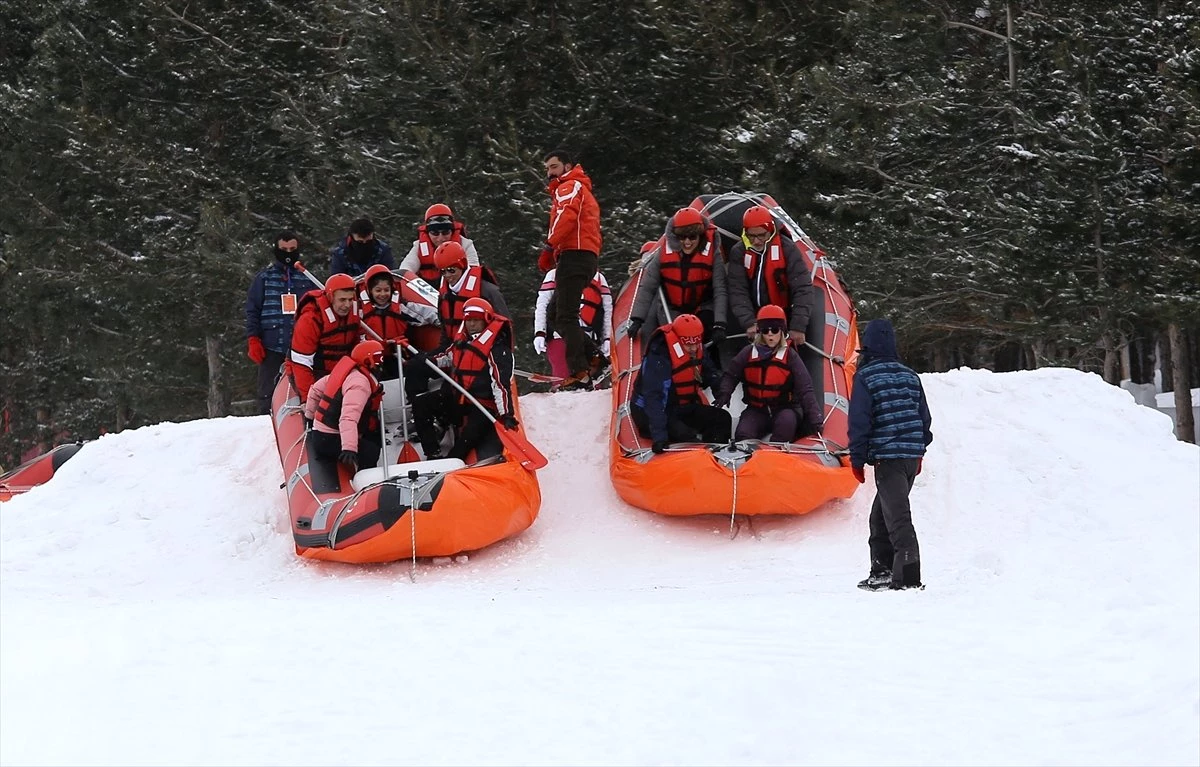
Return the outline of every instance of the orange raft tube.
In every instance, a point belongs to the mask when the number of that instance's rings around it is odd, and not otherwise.
[[[529,528],[537,517],[541,499],[537,477],[508,453],[469,465],[457,459],[399,461],[398,457],[420,458],[391,424],[400,422],[404,413],[397,381],[385,382],[384,412],[392,445],[385,446],[388,460],[386,475],[382,455],[379,468],[359,470],[353,477],[344,465],[309,459],[301,404],[286,375],[276,385],[272,401],[272,423],[284,472],[292,530],[299,557],[355,563],[382,563],[413,557],[448,556],[478,550]],[[518,405],[514,386],[513,405]]]
[[[824,410],[823,434],[787,443],[747,440],[725,444],[675,444],[658,456],[650,451],[650,440],[640,436],[629,414],[633,385],[641,363],[641,345],[623,332],[641,283],[642,271],[635,272],[616,298],[613,310],[613,414],[611,428],[610,472],[613,485],[622,499],[634,506],[667,515],[732,514],[755,515],[797,515],[806,513],[833,499],[850,497],[858,487],[848,463],[848,407],[852,372],[847,363],[858,347],[855,308],[823,253],[769,195],[749,193],[698,196],[691,204],[717,225],[728,250],[741,237],[741,214],[750,206],[760,204],[771,209],[781,230],[796,242],[814,278],[814,309],[806,338],[815,348],[800,352],[814,380],[815,393]]]
[[[79,451],[84,443],[79,442],[60,445],[0,475],[0,502],[6,501],[50,480],[59,468]]]

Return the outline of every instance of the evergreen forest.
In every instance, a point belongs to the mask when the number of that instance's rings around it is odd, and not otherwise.
[[[700,194],[742,190],[771,193],[829,255],[866,321],[884,315],[895,322],[905,361],[923,373],[968,366],[1002,371],[1064,365],[1145,384],[1160,373],[1165,391],[1200,386],[1200,7],[1192,0],[894,0],[690,0],[0,0],[0,465],[8,466],[32,449],[140,425],[235,413],[254,389],[254,365],[246,358],[243,308],[247,285],[268,260],[275,231],[298,231],[306,264],[324,278],[331,250],[354,218],[367,215],[401,258],[428,204],[449,203],[495,272],[517,322],[520,365],[543,370],[528,343],[548,206],[541,156],[559,146],[572,152],[593,180],[605,238],[600,265],[616,289],[642,242],[659,236],[670,213]]]

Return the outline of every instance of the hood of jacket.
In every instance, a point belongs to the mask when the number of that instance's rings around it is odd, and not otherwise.
[[[899,358],[894,328],[889,319],[877,319],[869,322],[863,333],[860,345],[860,355],[864,360],[891,359],[898,360]]]

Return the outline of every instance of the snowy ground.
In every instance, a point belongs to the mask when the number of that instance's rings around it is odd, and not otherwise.
[[[408,563],[363,567],[300,561],[293,555],[279,465],[267,416],[151,426],[90,442],[50,483],[0,507],[0,764],[538,764],[1200,764],[1200,449],[1173,440],[1169,419],[1091,375],[1060,369],[1004,374],[965,370],[924,376],[936,437],[913,495],[927,591],[869,594],[853,587],[867,570],[866,531],[872,488],[800,518],[759,520],[730,539],[728,517],[663,518],[620,503],[607,480],[608,392],[525,396],[522,403],[531,438],[552,460],[539,475],[544,497],[541,517],[527,533],[453,564],[420,563],[412,583]]]

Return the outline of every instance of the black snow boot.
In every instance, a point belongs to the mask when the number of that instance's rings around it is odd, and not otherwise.
[[[877,561],[873,561],[869,575],[867,578],[857,584],[858,588],[871,591],[886,589],[890,587],[892,579],[892,573],[890,564]]]
[[[902,569],[892,581],[889,587],[893,590],[912,589],[923,589],[925,585],[921,582],[920,567],[919,559],[918,561],[905,564]]]

